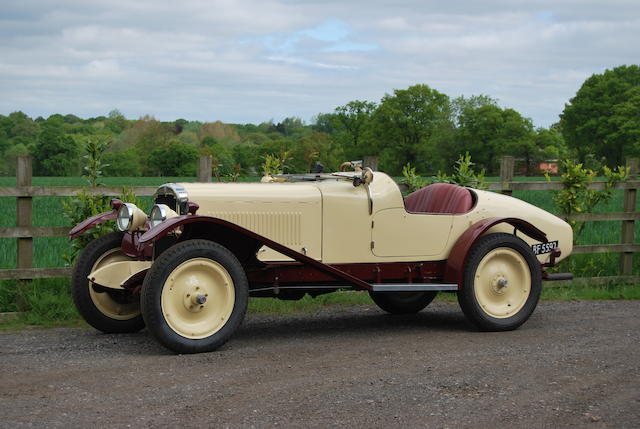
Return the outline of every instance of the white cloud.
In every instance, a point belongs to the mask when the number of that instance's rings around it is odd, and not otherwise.
[[[307,119],[354,99],[378,101],[385,92],[422,82],[452,96],[484,93],[500,99],[502,104],[533,118],[538,126],[555,122],[564,105],[589,75],[626,63],[639,62],[640,6],[636,1],[556,1],[492,0],[485,2],[444,2],[432,0],[362,1],[291,2],[286,0],[232,0],[134,1],[46,1],[24,0],[3,5],[0,30],[0,114],[19,109],[33,116],[70,112],[84,117],[103,114],[116,107],[132,118],[148,113],[166,121],[181,117],[193,119],[253,122],[296,115]]]

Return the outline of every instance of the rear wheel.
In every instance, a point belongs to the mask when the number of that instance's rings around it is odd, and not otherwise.
[[[470,252],[464,271],[462,288],[458,292],[458,301],[467,318],[481,330],[500,331],[516,329],[528,319],[536,307],[541,291],[541,273],[540,264],[528,245],[522,239],[510,234],[499,233],[485,236],[479,239]]]
[[[136,332],[144,327],[144,321],[141,314],[139,296],[135,295],[128,291],[108,290],[101,289],[88,280],[89,274],[99,268],[114,262],[133,260],[121,251],[123,233],[117,232],[112,232],[90,242],[81,253],[76,262],[72,275],[71,283],[73,300],[79,312],[88,324],[105,333],[119,333]]]
[[[372,299],[381,309],[392,314],[407,314],[416,313],[422,310],[431,303],[437,294],[435,291],[428,291],[426,292],[369,292]]]
[[[212,351],[224,344],[240,325],[245,315],[248,298],[248,283],[243,268],[237,259],[228,249],[214,242],[199,239],[186,241],[176,245],[167,250],[155,261],[143,283],[141,300],[143,315],[149,330],[156,339],[166,347],[178,353],[194,353]]]

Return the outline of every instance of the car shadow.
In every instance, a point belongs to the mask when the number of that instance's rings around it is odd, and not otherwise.
[[[349,311],[348,313],[309,315],[281,317],[277,316],[267,317],[253,317],[249,314],[246,321],[233,338],[246,340],[257,339],[283,339],[314,335],[330,335],[336,338],[346,336],[379,334],[383,332],[391,334],[395,331],[405,333],[409,331],[434,332],[453,332],[458,331],[467,332],[473,329],[472,325],[468,323],[461,311],[450,311],[426,310],[415,314],[405,315],[394,315],[381,312],[376,309],[366,309],[361,312]]]
[[[394,315],[385,313],[374,307],[345,307],[343,310],[329,309],[313,313],[296,313],[280,315],[248,314],[244,322],[235,334],[218,350],[224,352],[248,344],[275,342],[302,338],[311,339],[316,336],[319,340],[329,336],[337,340],[342,339],[413,333],[435,334],[446,332],[465,332],[474,331],[473,326],[469,323],[457,306],[446,306],[433,309],[426,309],[419,313],[406,315]],[[144,329],[140,332],[128,334],[103,334],[99,333],[95,336],[85,332],[86,339],[103,347],[106,342],[116,346],[120,355],[157,356],[177,355],[154,340],[148,330]]]

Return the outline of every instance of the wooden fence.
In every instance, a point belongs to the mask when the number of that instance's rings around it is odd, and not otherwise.
[[[17,265],[15,269],[0,269],[0,280],[12,279],[21,280],[40,278],[70,277],[71,268],[33,268],[33,237],[66,236],[70,227],[33,227],[32,222],[32,197],[55,196],[75,196],[81,191],[93,194],[116,196],[122,194],[122,187],[106,187],[94,188],[59,186],[52,187],[32,186],[32,165],[30,157],[20,157],[17,164],[17,187],[0,187],[0,197],[15,197],[17,201],[17,224],[15,228],[0,228],[0,238],[15,238],[17,242]],[[637,179],[638,159],[627,161],[632,170],[632,180],[616,185],[616,189],[624,189],[624,206],[622,212],[589,214],[578,215],[574,218],[579,221],[621,221],[621,242],[614,244],[582,245],[574,247],[573,254],[598,253],[620,253],[620,276],[596,277],[578,279],[576,283],[593,284],[614,282],[635,283],[640,282],[640,276],[633,276],[633,261],[634,253],[640,251],[640,245],[634,240],[635,222],[640,220],[640,212],[636,211],[637,191],[640,187],[640,183]],[[562,190],[562,184],[557,182],[513,182],[514,164],[514,157],[503,157],[501,164],[500,182],[491,183],[488,189],[508,194],[515,191],[530,190]],[[198,165],[198,181],[211,181],[211,161],[203,156]],[[140,196],[152,196],[157,187],[143,187],[131,187],[132,192]],[[591,189],[604,189],[605,182],[593,182]]]

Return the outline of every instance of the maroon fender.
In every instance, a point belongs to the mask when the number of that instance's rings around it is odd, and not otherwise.
[[[187,215],[183,215],[168,219],[160,224],[144,233],[138,240],[141,246],[147,247],[152,243],[179,227],[197,223],[204,224],[218,225],[238,233],[263,244],[297,261],[310,266],[339,280],[344,280],[363,289],[369,290],[373,289],[371,285],[343,271],[318,261],[270,239],[255,233],[231,222],[222,219],[207,216]]]
[[[469,251],[478,238],[489,229],[494,226],[501,223],[507,223],[528,236],[536,240],[543,242],[548,242],[546,234],[528,222],[517,218],[487,218],[474,224],[461,235],[453,246],[448,259],[445,271],[444,281],[447,283],[457,283],[459,290],[462,286],[464,267]]]
[[[72,240],[83,234],[86,231],[105,221],[117,218],[117,209],[112,211],[102,213],[86,219],[72,228],[68,233],[71,241]]]

